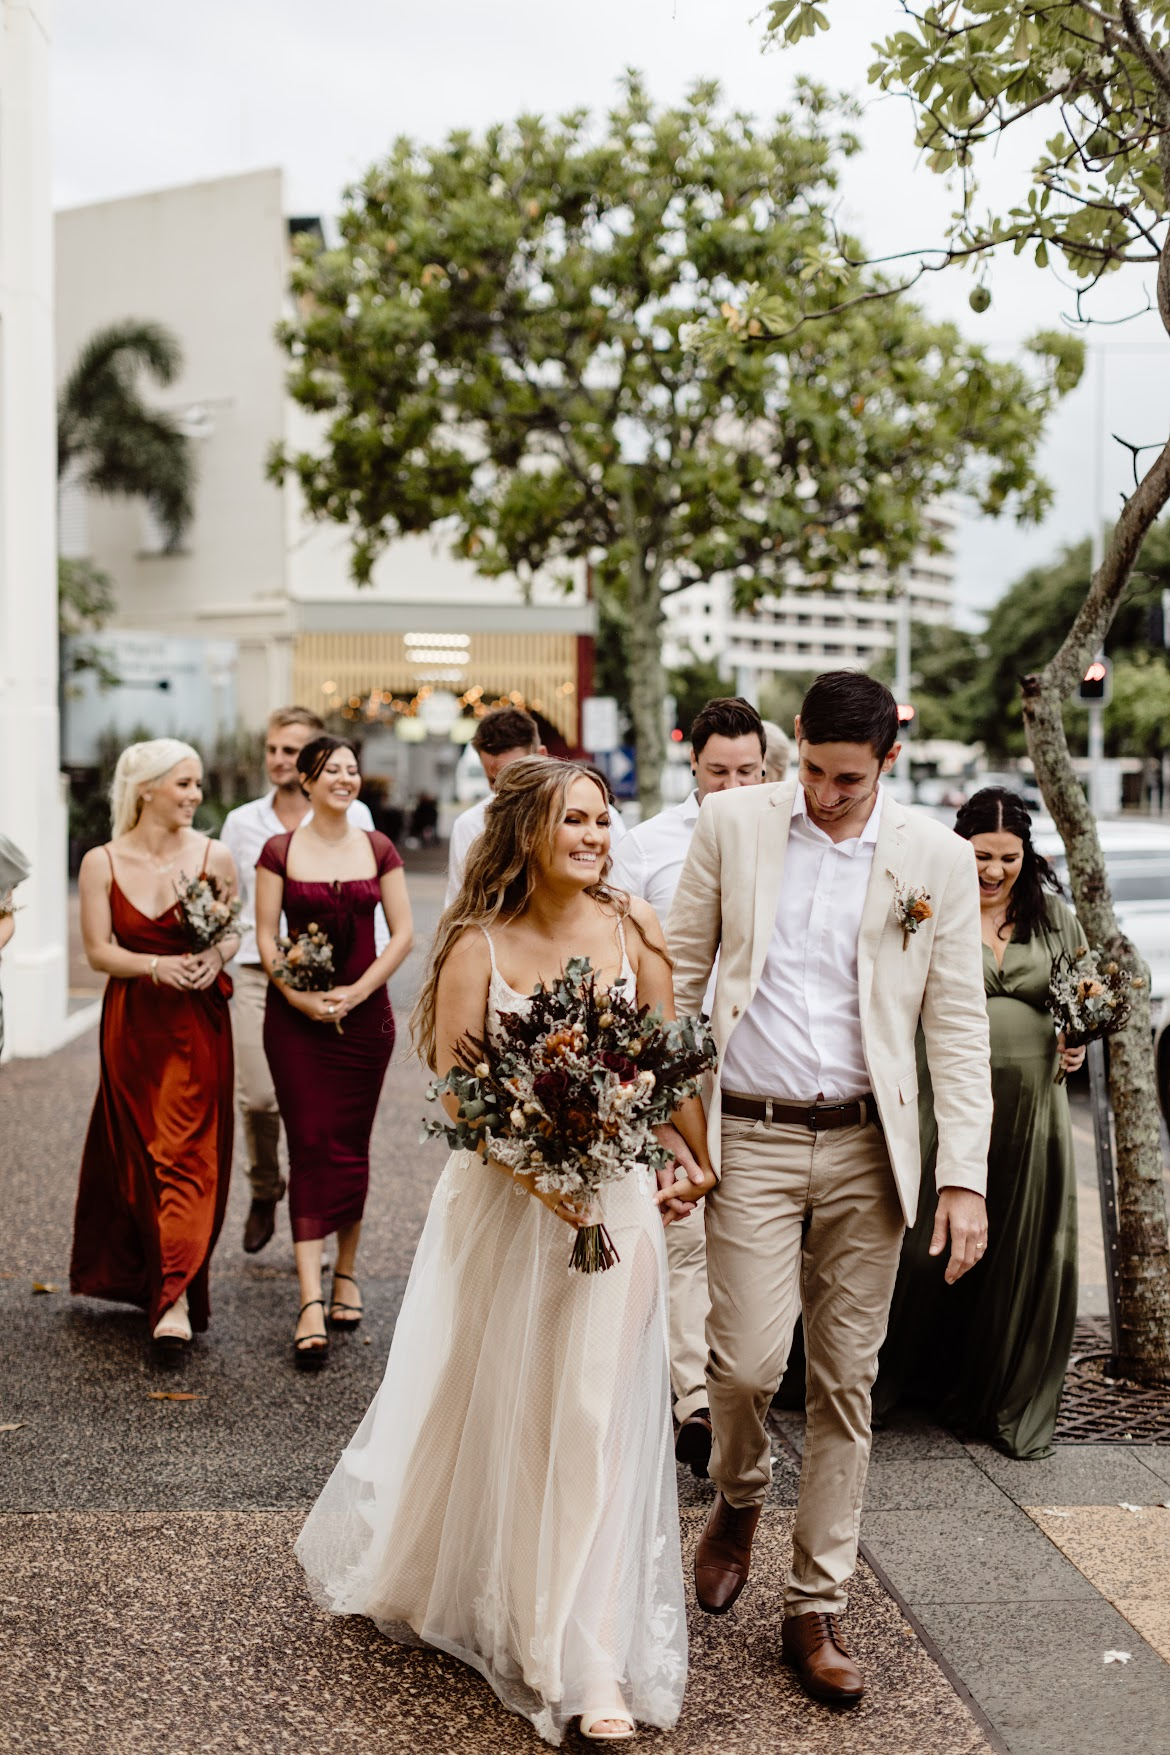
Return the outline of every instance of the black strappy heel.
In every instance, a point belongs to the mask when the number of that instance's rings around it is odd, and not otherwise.
[[[323,1330],[319,1333],[314,1333],[294,1339],[293,1348],[294,1360],[298,1369],[308,1371],[323,1369],[327,1359],[329,1342],[327,1333]],[[324,1299],[318,1298],[305,1302],[298,1314],[298,1321],[307,1309],[318,1304],[325,1310]],[[320,1342],[325,1345],[313,1344]]]
[[[360,1325],[364,1311],[362,1306],[345,1305],[331,1296],[328,1318],[329,1325],[334,1328],[344,1330],[354,1330]],[[332,1277],[334,1283],[339,1279],[358,1286],[358,1283],[354,1277],[334,1270]],[[350,1315],[341,1319],[334,1315],[334,1310],[349,1311]]]

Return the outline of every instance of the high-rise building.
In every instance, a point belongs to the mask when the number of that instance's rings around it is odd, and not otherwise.
[[[827,590],[791,589],[762,599],[750,612],[735,609],[730,584],[722,581],[693,587],[667,600],[666,662],[671,668],[686,662],[689,656],[718,664],[744,694],[755,695],[771,675],[854,667],[864,670],[895,647],[898,601],[882,580],[871,583],[852,573]],[[959,517],[950,505],[942,501],[931,508],[926,522],[942,547],[933,553],[924,548],[914,559],[899,583],[908,593],[911,621],[944,625],[952,618],[955,578],[954,547]]]

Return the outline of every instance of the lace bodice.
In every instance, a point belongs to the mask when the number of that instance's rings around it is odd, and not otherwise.
[[[488,996],[487,1033],[492,1036],[498,1013],[525,1013],[531,1008],[532,996],[523,994],[507,983],[499,972],[493,939],[487,929],[481,927],[488,945],[491,962],[491,974]],[[621,953],[620,980],[624,982],[631,997],[636,993],[636,978],[627,953],[623,921],[617,922],[617,935]]]

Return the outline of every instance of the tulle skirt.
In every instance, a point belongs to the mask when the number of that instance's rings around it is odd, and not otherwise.
[[[650,1174],[639,1170],[604,1191],[603,1216],[622,1259],[606,1273],[569,1272],[572,1231],[500,1172],[466,1153],[453,1154],[437,1186],[402,1306],[382,1387],[307,1520],[296,1548],[315,1598],[334,1612],[369,1616],[388,1637],[447,1651],[479,1670],[509,1708],[528,1717],[547,1742],[560,1744],[566,1722],[582,1712],[615,1703],[615,1683],[637,1721],[667,1728],[678,1719],[686,1677],[686,1632],[669,1399],[665,1250]]]

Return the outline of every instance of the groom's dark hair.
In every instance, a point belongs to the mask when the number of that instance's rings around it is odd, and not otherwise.
[[[897,702],[886,686],[872,677],[858,671],[836,670],[818,676],[805,695],[800,710],[800,740],[815,745],[837,742],[869,745],[882,763],[898,739],[899,725]]]

